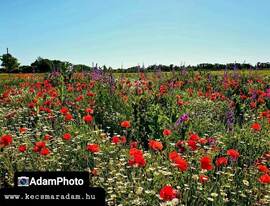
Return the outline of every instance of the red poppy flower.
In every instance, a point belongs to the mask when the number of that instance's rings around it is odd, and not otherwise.
[[[253,130],[257,132],[261,130],[261,125],[260,124],[255,122],[255,123],[252,124],[251,127]]]
[[[194,141],[198,141],[200,138],[197,134],[193,133],[189,135],[189,139]]]
[[[211,158],[210,158],[206,156],[204,157],[202,157],[200,161],[201,165],[201,169],[209,170],[213,170],[211,169],[213,168],[211,163],[212,162]]]
[[[181,158],[177,158],[175,161],[176,166],[182,171],[186,171],[188,168],[188,162],[182,158],[180,157]]]
[[[26,145],[20,145],[18,148],[19,151],[23,153],[24,152],[25,152],[27,148],[26,149]]]
[[[112,139],[112,143],[116,144],[120,143],[120,138],[117,136],[113,136]]]
[[[88,144],[87,146],[87,150],[93,153],[98,153],[100,150],[100,148],[98,144]]]
[[[199,180],[202,184],[207,182],[209,178],[207,177],[209,176],[204,175],[200,174],[202,175],[199,175]]]
[[[188,162],[184,159],[175,151],[171,152],[169,154],[169,159],[174,163],[175,163],[178,168],[182,171],[186,171],[188,168]]]
[[[91,108],[86,108],[85,111],[86,113],[93,114],[94,110]]]
[[[66,132],[63,136],[63,139],[66,140],[70,140],[71,136],[71,134],[67,133]]]
[[[29,108],[32,109],[35,107],[35,103],[34,102],[30,102],[28,105]]]
[[[216,163],[215,161],[217,167],[224,166],[226,166],[228,162],[228,159],[225,157],[220,157],[216,159]]]
[[[142,150],[140,150],[135,148],[131,148],[129,152],[130,156],[139,155],[143,155],[143,154]]]
[[[95,93],[89,92],[88,91],[87,96],[91,97],[95,96]]]
[[[79,102],[81,101],[85,98],[81,95],[80,95],[74,99],[76,100],[74,101]]]
[[[202,145],[203,145],[207,143],[209,141],[205,138],[201,138],[197,141]]]
[[[125,136],[121,136],[121,143],[123,144],[127,143],[125,142],[127,141]]]
[[[229,149],[228,151],[227,149],[227,156],[228,154],[231,158],[236,159],[240,156],[240,155],[238,151],[233,149]]]
[[[175,162],[176,159],[180,157],[180,155],[175,151],[173,151],[169,153],[169,159],[174,162]]]
[[[166,85],[160,85],[159,91],[161,95],[166,93],[168,88]]]
[[[46,146],[46,143],[42,141],[38,142],[37,142],[34,144],[38,147],[42,148]]]
[[[50,150],[49,149],[45,147],[46,148],[42,148],[40,152],[40,155],[45,156],[49,154],[50,154]]]
[[[35,145],[33,148],[34,153],[35,152],[39,152],[40,150],[40,148],[39,147]]]
[[[34,147],[33,150],[35,152],[40,152],[42,148],[44,148],[46,145],[46,143],[42,141],[38,142],[36,142]]]
[[[263,174],[265,175],[260,176],[259,181],[260,182],[263,184],[270,184],[270,176],[267,174]]]
[[[126,128],[130,128],[131,126],[130,122],[128,121],[125,121],[121,122],[121,127]]]
[[[27,131],[27,128],[21,127],[19,130],[19,131],[21,134]]]
[[[172,186],[167,185],[165,186],[161,189],[159,194],[161,199],[165,201],[170,201],[175,198],[176,198],[177,194],[176,190],[171,187]]]
[[[64,115],[69,112],[69,109],[67,107],[63,107],[60,109],[60,113],[62,113]]]
[[[87,123],[92,122],[93,118],[91,115],[87,115],[83,117],[83,120]]]
[[[163,131],[163,135],[166,136],[170,136],[172,134],[171,130],[167,129],[164,129]]]
[[[195,151],[197,149],[197,145],[196,141],[192,140],[188,140],[187,143],[189,147],[192,151]]]
[[[163,146],[161,142],[154,140],[149,140],[148,146],[153,150],[157,151],[161,151],[163,148]]]
[[[2,137],[0,139],[0,145],[6,146],[12,143],[13,140],[11,135],[2,135]]]
[[[256,108],[257,104],[256,102],[252,101],[250,104],[250,106],[252,109]]]
[[[258,165],[257,167],[260,172],[267,173],[269,172],[269,168],[268,170],[267,166],[263,165]]]
[[[65,116],[65,121],[69,121],[73,119],[73,116],[69,113],[68,112]]]
[[[137,149],[135,148],[131,148],[129,153],[130,153],[129,165],[134,166],[134,165],[137,166],[144,167],[146,163],[145,159],[144,159],[142,150]]]
[[[44,139],[44,140],[48,140],[52,138],[51,135],[47,134],[45,134]]]
[[[146,163],[145,159],[144,159],[143,155],[134,155],[129,161],[129,165],[136,166],[144,167]]]

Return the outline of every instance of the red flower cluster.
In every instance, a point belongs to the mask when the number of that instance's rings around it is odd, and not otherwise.
[[[49,154],[50,152],[51,151],[47,148],[42,148],[40,152],[41,155],[45,156]]]
[[[10,145],[11,144],[13,140],[11,135],[4,134],[6,135],[2,135],[0,139],[0,145],[5,146],[3,147]]]
[[[212,162],[211,158],[206,156],[205,156],[203,157],[202,157],[200,161],[201,165],[201,169],[210,170],[212,170],[213,169]]]
[[[163,148],[163,144],[161,142],[154,140],[149,140],[148,146],[153,150],[157,151],[161,151]]]
[[[190,150],[195,151],[197,149],[197,145],[196,141],[190,139],[187,141],[188,147],[189,145]]]
[[[44,156],[48,155],[50,152],[50,150],[46,147],[46,143],[41,141],[40,142],[36,142],[34,147],[33,150],[33,151],[38,153]]]
[[[121,122],[120,126],[121,124],[121,127],[126,128],[130,128],[131,126],[130,122],[126,120],[126,121]]]
[[[189,145],[190,150],[194,151],[198,148],[198,144],[203,145],[207,143],[208,141],[208,140],[204,138],[200,138],[199,135],[195,134],[196,133],[191,133],[189,136],[189,138],[187,142],[188,147]]]
[[[266,173],[270,172],[270,171],[267,166],[263,165],[262,166],[261,164],[257,166],[258,170],[261,172]]]
[[[166,93],[168,89],[167,85],[160,85],[159,91],[160,95],[162,95]]]
[[[261,125],[258,123],[256,122],[252,124],[251,127],[253,130],[253,131],[258,132],[261,130]]]
[[[26,149],[26,145],[20,145],[18,148],[19,152],[23,152],[22,153],[26,151],[27,147]]]
[[[172,131],[168,129],[164,129],[163,131],[163,135],[166,136],[170,136],[172,133]]]
[[[270,124],[270,110],[265,110],[267,111],[263,111],[260,116],[260,118],[266,118],[267,119],[269,124]],[[270,93],[268,93],[269,95],[270,98]]]
[[[259,182],[263,184],[270,184],[270,176],[267,174],[265,174],[259,177]]]
[[[236,160],[240,155],[238,151],[233,149],[229,149],[228,151],[227,149],[227,155],[228,155],[234,160]]]
[[[66,107],[62,107],[60,110],[60,112],[63,116],[64,114],[64,117],[65,121],[69,121],[73,120],[73,117],[71,113],[70,113],[68,108]]]
[[[186,171],[188,168],[188,162],[184,159],[175,151],[174,151],[170,153],[169,154],[169,159],[174,163],[175,163],[178,168],[182,171]]]
[[[221,157],[217,158],[215,163],[217,167],[226,166],[228,162],[228,159],[225,157]]]
[[[90,152],[94,153],[98,153],[100,150],[100,148],[98,144],[88,144],[87,146],[87,150]]]
[[[125,144],[126,142],[126,137],[124,136],[119,137],[117,136],[113,136],[112,139],[112,143],[115,144],[121,144],[119,143]]]
[[[144,167],[146,163],[145,159],[144,159],[142,150],[137,149],[135,148],[131,148],[129,153],[130,157],[129,161],[129,165],[133,166],[137,166]]]
[[[177,191],[170,186],[168,185],[165,186],[161,189],[159,195],[160,193],[160,198],[165,201],[170,201],[175,198],[176,198],[177,194]]]

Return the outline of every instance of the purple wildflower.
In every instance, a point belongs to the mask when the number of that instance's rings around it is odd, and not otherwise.
[[[207,139],[210,146],[212,146],[216,145],[216,141],[217,142],[215,138],[211,137],[210,137]]]
[[[183,122],[187,121],[189,118],[188,114],[184,114],[180,116],[175,123],[176,128],[178,126]]]
[[[226,125],[229,131],[232,131],[233,130],[234,122],[234,114],[232,110],[229,110],[226,114]]]

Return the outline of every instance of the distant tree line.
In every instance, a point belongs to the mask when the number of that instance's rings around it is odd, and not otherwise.
[[[93,68],[91,67],[86,65],[80,64],[73,65],[67,61],[53,60],[48,59],[39,57],[32,63],[29,65],[22,65],[21,67],[17,59],[10,54],[8,53],[1,56],[0,55],[0,60],[2,61],[0,69],[0,73],[38,73],[57,72],[62,71],[62,70],[67,68],[67,67],[72,65],[73,66],[73,70],[79,72],[85,71],[89,71]]]
[[[114,71],[116,72],[123,73],[121,72],[127,73],[131,73],[141,71],[149,72],[160,71],[165,72],[174,71],[178,71],[182,69],[198,71],[199,70],[201,71],[206,70],[204,71],[211,70],[235,70],[235,69],[239,70],[258,69],[262,70],[266,69],[270,69],[270,62],[265,63],[261,63],[259,62],[255,65],[253,65],[245,63],[237,63],[219,64],[201,63],[203,64],[193,65],[181,66],[170,64],[172,65],[151,65],[145,68],[139,66],[135,66],[125,69],[123,69],[119,68]]]
[[[63,71],[67,67],[72,65],[73,71],[78,72],[87,72],[92,70],[95,66],[88,66],[83,64],[79,64],[73,65],[66,61],[52,60],[45,58],[38,57],[34,62],[29,65],[22,65],[21,67],[17,59],[8,52],[0,57],[1,62],[0,73],[42,73]],[[135,66],[124,69],[122,68],[113,69],[110,67],[103,66],[99,68],[105,71],[112,71],[122,73],[131,73],[140,71],[149,72],[159,71],[164,72],[174,71],[178,71],[182,69],[191,70],[199,70],[203,71],[212,70],[233,70],[238,69],[236,70],[261,69],[270,69],[270,62],[263,63],[259,62],[255,66],[247,63],[236,63],[220,64],[216,64],[204,63],[196,65],[179,66],[171,64],[172,65],[151,65],[145,68],[144,66],[140,67],[141,66]]]

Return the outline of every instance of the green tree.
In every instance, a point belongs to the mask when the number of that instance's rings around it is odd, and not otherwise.
[[[39,57],[35,60],[36,61],[32,63],[31,66],[34,67],[35,72],[50,72],[52,71],[52,67],[53,63],[52,61],[48,59],[44,59],[40,57]]]
[[[17,69],[19,66],[20,65],[17,59],[10,54],[8,52],[7,54],[3,54],[0,58],[0,59],[2,62],[1,66],[3,66],[5,71],[8,72],[12,72],[12,71]]]

